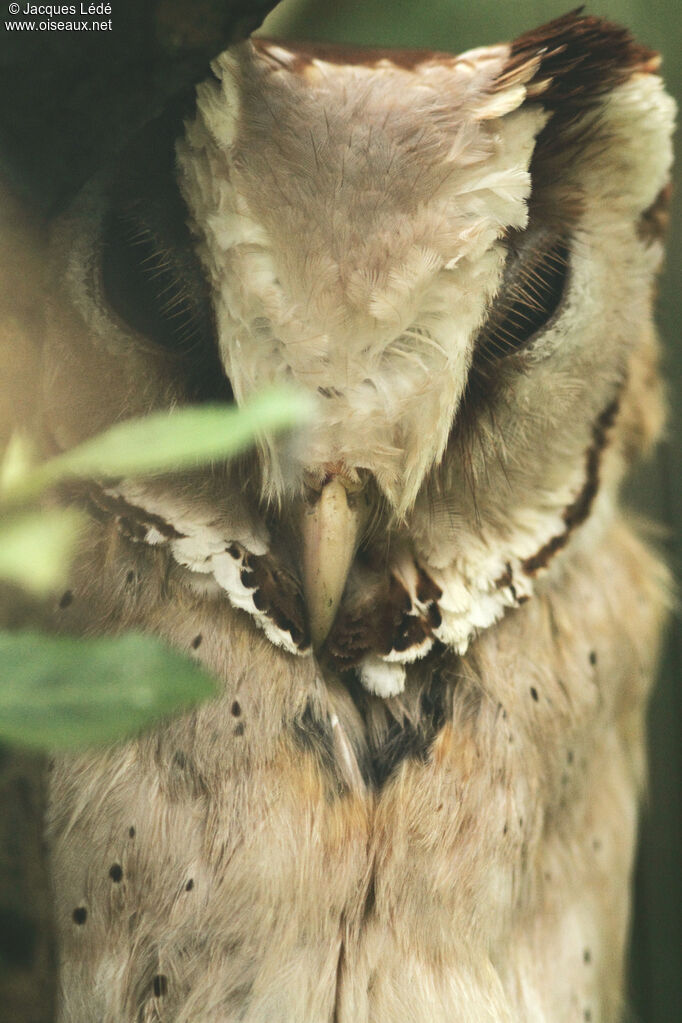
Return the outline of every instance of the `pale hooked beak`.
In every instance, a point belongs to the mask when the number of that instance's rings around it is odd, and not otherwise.
[[[361,489],[335,474],[323,485],[318,498],[304,508],[301,531],[303,547],[303,584],[309,619],[311,638],[314,649],[319,649],[328,635],[339,607],[349,570],[355,555],[362,527],[366,519],[366,504],[357,491]]]

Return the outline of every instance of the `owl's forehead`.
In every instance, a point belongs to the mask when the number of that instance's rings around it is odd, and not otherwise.
[[[528,170],[535,137],[547,118],[539,108],[519,110],[525,95],[523,88],[498,89],[494,84],[508,56],[508,46],[490,47],[456,57],[435,54],[362,54],[362,58],[343,52],[293,50],[262,41],[245,43],[223,54],[213,65],[215,78],[198,88],[198,119],[188,130],[187,168],[198,153],[200,162],[210,161],[211,190],[205,189],[209,218],[231,226],[223,241],[234,250],[243,244],[264,244],[282,254],[281,281],[290,271],[300,280],[302,267],[291,267],[293,260],[327,260],[329,273],[345,279],[357,270],[380,278],[390,276],[397,265],[426,264],[419,254],[428,251],[427,264],[434,270],[467,256],[477,257],[510,227],[523,226],[530,185]]]
[[[296,120],[297,107],[290,108],[293,96],[309,115],[309,108],[320,110],[331,136],[337,131],[344,132],[346,123],[360,116],[374,123],[374,131],[400,135],[406,128],[399,114],[423,121],[423,127],[438,126],[444,133],[457,127],[463,120],[486,118],[486,97],[509,57],[509,47],[504,45],[482,48],[459,55],[421,51],[381,51],[324,45],[290,48],[263,40],[255,40],[223,55],[216,67],[231,68],[242,88],[242,103],[259,105],[280,98],[288,109],[280,112],[293,114]]]
[[[325,47],[317,51],[291,50],[261,41],[242,45],[222,55],[213,66],[219,83],[211,100],[208,85],[204,95],[214,119],[214,140],[228,152],[237,176],[248,166],[260,179],[279,184],[281,201],[303,198],[286,194],[289,183],[321,192],[331,188],[337,205],[352,197],[361,201],[374,188],[384,210],[412,208],[441,190],[458,170],[462,171],[492,155],[502,129],[498,117],[520,105],[524,96],[523,89],[498,90],[493,87],[507,56],[507,47],[490,47],[457,57],[441,54],[361,54]],[[495,119],[495,130],[487,125]]]

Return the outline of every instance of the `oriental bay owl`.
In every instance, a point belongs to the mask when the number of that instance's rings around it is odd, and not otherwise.
[[[60,949],[61,1023],[228,1023],[454,1023],[616,1023],[623,1008],[622,976],[638,798],[643,779],[643,714],[664,616],[666,574],[618,511],[618,485],[627,467],[657,437],[662,417],[651,306],[668,204],[673,104],[661,85],[657,57],[613,24],[573,13],[514,41],[461,54],[298,47],[251,39],[223,53],[197,91],[148,125],[114,165],[88,184],[53,229],[43,391],[43,427],[55,450],[66,448],[118,419],[191,402],[240,403],[269,385],[289,381],[314,400],[313,419],[288,437],[263,435],[248,456],[193,472],[139,480],[91,481],[78,496],[92,511],[92,523],[56,616],[69,631],[147,630],[201,661],[220,681],[220,696],[194,712],[104,752],[59,758],[52,768],[48,831]]]

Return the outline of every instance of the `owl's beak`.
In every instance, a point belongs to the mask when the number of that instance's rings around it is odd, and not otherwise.
[[[328,635],[340,604],[349,570],[355,555],[361,529],[366,518],[365,505],[359,495],[350,493],[345,480],[333,475],[322,487],[318,497],[307,504],[303,513],[302,534],[303,587],[308,613],[313,649],[319,649]]]

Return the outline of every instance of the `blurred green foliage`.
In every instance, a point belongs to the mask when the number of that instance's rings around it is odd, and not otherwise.
[[[77,540],[80,515],[72,509],[30,510],[3,514],[0,506],[0,579],[23,587],[30,593],[40,597],[47,596],[61,585],[68,571],[72,551]]]
[[[3,681],[0,687],[0,740],[25,747],[49,750],[78,749],[88,745],[110,742],[132,734],[151,724],[162,715],[178,711],[212,695],[215,689],[212,680],[184,657],[171,651],[163,642],[146,635],[127,633],[119,637],[88,639],[52,636],[29,630],[18,632],[0,632],[0,657],[3,667]]]
[[[143,418],[118,423],[106,431],[55,457],[34,467],[26,466],[23,471],[17,466],[16,445],[10,445],[2,473],[4,484],[1,496],[14,502],[37,495],[47,487],[72,477],[99,477],[136,476],[191,468],[214,459],[232,457],[254,442],[259,433],[273,431],[294,425],[312,412],[305,396],[286,387],[258,394],[242,406],[203,405],[150,414]]]
[[[76,476],[112,477],[167,472],[233,456],[254,442],[260,431],[275,431],[301,422],[310,410],[299,394],[287,388],[260,394],[241,408],[222,406],[191,407],[123,422],[53,459],[34,465],[29,447],[16,436],[9,445],[0,469],[0,580],[20,586],[32,594],[42,597],[64,585],[81,522],[79,513],[71,509],[38,506],[41,495],[59,481]],[[46,749],[80,748],[86,745],[113,741],[146,727],[159,717],[208,697],[214,691],[210,679],[191,662],[151,636],[128,634],[113,638],[74,638],[23,631],[0,631],[0,662],[3,668],[0,689],[0,740],[29,748]]]

